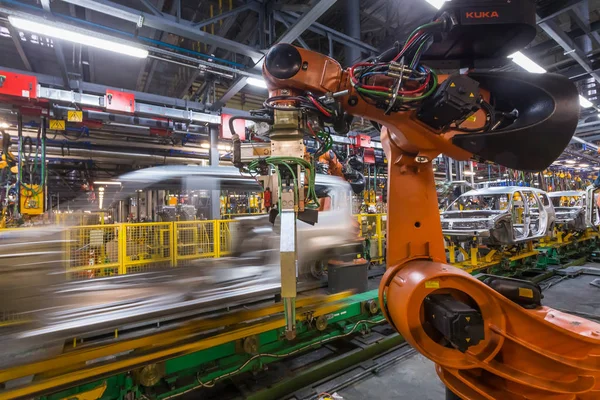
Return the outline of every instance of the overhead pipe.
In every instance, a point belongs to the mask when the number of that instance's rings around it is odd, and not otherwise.
[[[167,164],[198,164],[203,160],[208,159],[208,156],[202,157],[183,157],[167,156],[129,152],[118,152],[99,150],[75,149],[70,149],[63,154],[63,149],[59,147],[52,147],[48,146],[46,149],[47,153],[47,158],[49,161],[66,159],[71,160],[79,160],[84,161],[92,159],[97,162],[101,162],[117,164],[131,164],[135,162],[146,164],[160,165]]]
[[[199,146],[191,145],[180,146],[176,147],[172,145],[157,144],[135,141],[123,141],[120,145],[124,148],[129,148],[171,151],[183,151],[191,155],[196,154],[200,156],[204,156],[208,154],[208,150]],[[114,138],[107,138],[87,137],[77,140],[61,140],[47,139],[47,144],[64,145],[69,146],[71,149],[76,148],[89,148],[94,145],[99,146],[114,146],[115,142]],[[33,143],[37,143],[37,132],[25,130],[22,133],[23,137],[29,137],[33,139]],[[14,133],[10,131],[6,131],[11,135]],[[13,144],[17,144],[16,140],[13,140]],[[110,135],[105,133],[105,137]]]
[[[108,124],[115,123],[136,126],[140,126],[158,129],[183,131],[195,134],[207,134],[207,126],[188,124],[181,122],[177,122],[170,120],[163,120],[134,116],[85,109],[80,111],[82,111],[84,120],[97,120]],[[62,106],[56,104],[52,106],[53,110],[65,115],[70,111],[75,111],[75,108]]]

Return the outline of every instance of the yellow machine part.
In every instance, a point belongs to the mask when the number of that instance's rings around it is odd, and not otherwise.
[[[106,390],[107,386],[106,381],[104,381],[103,384],[95,388],[85,392],[83,392],[73,396],[68,396],[60,400],[95,400],[100,399]]]
[[[34,215],[38,215],[43,214],[44,200],[44,193],[43,189],[38,185],[33,185],[26,187],[21,187],[20,192],[20,209],[22,214]]]

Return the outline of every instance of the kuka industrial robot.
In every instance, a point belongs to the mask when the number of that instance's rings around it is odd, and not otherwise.
[[[387,269],[380,286],[380,302],[388,320],[412,346],[437,364],[437,373],[452,393],[463,399],[570,399],[600,399],[600,325],[542,306],[540,288],[527,282],[491,276],[480,280],[446,263],[445,253],[431,161],[441,153],[458,160],[485,159],[517,170],[538,171],[550,165],[568,144],[577,126],[579,110],[578,91],[566,77],[550,74],[476,72],[478,67],[490,66],[527,45],[535,35],[535,3],[531,1],[454,1],[446,4],[434,21],[416,29],[403,46],[399,45],[375,58],[343,70],[338,62],[326,56],[287,44],[276,44],[267,55],[262,70],[270,91],[261,119],[272,123],[270,156],[250,164],[250,168],[277,189],[278,211],[281,218],[281,250],[282,294],[288,321],[286,331],[289,339],[295,336],[295,217],[315,222],[314,169],[304,155],[303,136],[315,132],[325,123],[347,130],[347,115],[363,117],[382,127],[382,140],[389,164],[388,197]],[[437,76],[432,67],[457,68],[466,65],[477,69],[464,74]]]

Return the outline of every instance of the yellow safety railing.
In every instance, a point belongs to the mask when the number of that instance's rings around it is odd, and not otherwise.
[[[173,237],[174,227],[173,222],[161,222],[159,223],[132,223],[122,224],[124,228],[124,235],[121,241],[122,245],[121,250],[124,259],[119,274],[132,273],[145,271],[154,267],[158,267],[174,265],[173,258]]]
[[[174,265],[181,265],[187,260],[210,257],[217,257],[218,251],[218,238],[215,237],[215,233],[218,232],[218,225],[219,221],[182,221],[174,223],[175,234],[174,235]]]
[[[371,245],[370,252],[371,261],[382,263],[385,259],[387,223],[387,214],[357,214],[355,216],[359,224],[360,234],[363,237],[370,240]]]
[[[70,279],[85,279],[146,271],[157,267],[186,265],[190,260],[202,258],[215,258],[230,255],[237,221],[233,220],[212,220],[210,221],[190,221],[147,223],[130,223],[99,225],[71,226],[66,231],[66,270]]]
[[[121,273],[122,269],[123,259],[120,244],[122,236],[123,226],[119,225],[93,225],[72,227],[66,230],[66,241],[67,271],[70,279],[85,279],[105,276],[109,276]]]

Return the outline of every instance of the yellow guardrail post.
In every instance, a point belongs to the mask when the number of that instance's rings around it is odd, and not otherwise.
[[[119,261],[118,274],[121,275],[126,274],[126,268],[125,264],[126,254],[126,229],[125,224],[120,223],[122,224],[118,224],[118,263]]]
[[[218,220],[214,220],[213,223],[213,234],[214,250],[215,258],[219,258],[221,256],[220,241],[220,221]]]
[[[178,242],[176,227],[176,222],[172,222],[170,225],[170,253],[171,265],[172,267],[176,267],[178,263],[177,256],[177,240]]]
[[[378,214],[376,218],[376,232],[378,239],[378,258],[383,258],[383,239],[381,225],[382,214]]]

